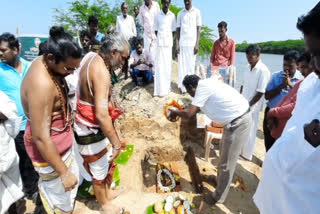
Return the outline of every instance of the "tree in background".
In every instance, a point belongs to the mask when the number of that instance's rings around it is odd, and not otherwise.
[[[116,22],[117,15],[121,14],[120,6],[123,1],[117,0],[113,3],[113,7],[111,7],[110,1],[100,0],[96,0],[92,1],[88,0],[75,0],[68,2],[69,7],[66,10],[54,8],[54,19],[57,25],[61,25],[68,31],[73,35],[77,35],[79,31],[87,28],[87,23],[88,17],[92,15],[96,16],[99,20],[99,29],[101,33],[106,33],[109,26],[115,26]],[[214,40],[215,35],[213,34],[213,30],[207,27],[208,26],[203,26],[201,30],[201,35],[199,49],[199,55],[204,56],[210,54]],[[125,0],[129,7],[129,14],[133,16],[133,6],[140,6],[144,4],[144,0]],[[179,12],[179,11],[183,9],[178,7],[171,3],[170,10],[175,14],[176,18]],[[161,4],[161,1],[158,2]]]

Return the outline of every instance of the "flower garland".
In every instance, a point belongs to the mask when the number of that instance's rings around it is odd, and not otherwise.
[[[174,177],[170,171],[166,169],[160,169],[157,174],[157,179],[158,185],[161,190],[161,191],[166,192],[173,190],[176,186],[176,183]],[[168,175],[169,178],[171,182],[172,183],[168,186],[163,186],[161,180],[161,174],[163,173],[167,175]]]

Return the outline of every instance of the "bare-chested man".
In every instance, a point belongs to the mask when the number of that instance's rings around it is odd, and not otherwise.
[[[111,82],[110,71],[114,70],[123,66],[129,54],[129,44],[125,38],[119,33],[110,32],[102,43],[99,53],[89,52],[82,60],[80,65],[79,82],[77,93],[77,106],[76,121],[74,127],[76,139],[79,147],[79,151],[83,158],[85,167],[92,177],[95,195],[103,211],[108,214],[118,214],[122,209],[111,204],[111,200],[116,197],[119,191],[113,191],[110,187],[112,180],[109,172],[113,170],[114,166],[113,160],[119,155],[121,146],[119,138],[114,128],[113,123],[115,116],[120,112],[110,104],[111,92]]]
[[[78,167],[72,151],[72,146],[74,137],[71,125],[71,112],[67,102],[68,87],[64,79],[64,77],[72,73],[80,65],[82,50],[70,34],[66,33],[62,27],[52,27],[50,30],[50,37],[47,44],[47,48],[43,56],[38,57],[32,64],[21,86],[21,95],[24,111],[28,119],[24,137],[27,152],[36,170],[40,174],[39,190],[42,201],[47,213],[72,213],[78,185]]]

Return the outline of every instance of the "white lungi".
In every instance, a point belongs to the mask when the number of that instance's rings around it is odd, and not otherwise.
[[[151,59],[151,63],[154,65],[155,60],[156,46],[156,38],[155,34],[151,36],[153,37],[152,38],[148,37],[145,33],[144,36],[144,49],[149,55]]]
[[[196,56],[194,53],[194,47],[192,47],[180,46],[180,52],[178,55],[178,73],[179,71],[178,78],[178,86],[181,90],[182,92],[186,92],[186,90],[182,83],[185,76],[195,74],[195,68]]]
[[[158,47],[157,50],[155,64],[155,72],[154,91],[154,95],[157,96],[166,96],[170,93],[171,85],[172,65],[172,47]]]

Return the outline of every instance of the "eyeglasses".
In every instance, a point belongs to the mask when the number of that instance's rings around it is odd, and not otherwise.
[[[73,68],[71,67],[66,67],[65,65],[64,70],[70,72],[74,71],[80,67],[78,66]]]

